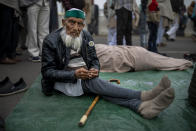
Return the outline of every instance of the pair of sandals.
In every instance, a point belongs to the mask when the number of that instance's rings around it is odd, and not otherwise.
[[[26,84],[24,80],[22,79],[24,78],[20,78],[17,82],[13,84],[10,80],[9,77],[7,77],[1,81],[0,82],[0,96],[7,96],[18,93],[25,91],[28,89]]]

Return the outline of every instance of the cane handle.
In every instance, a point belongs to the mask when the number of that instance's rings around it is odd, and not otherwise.
[[[120,80],[116,79],[110,79],[109,82],[117,82],[115,83],[120,84]]]
[[[80,118],[79,126],[83,126],[85,123],[87,119],[87,115],[83,115],[81,119]]]

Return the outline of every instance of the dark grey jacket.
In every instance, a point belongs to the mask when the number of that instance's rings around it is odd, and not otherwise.
[[[180,13],[184,6],[184,0],[170,0],[172,8],[172,10],[176,13],[180,14]]]
[[[60,33],[62,29],[62,28],[50,34],[44,39],[42,51],[42,66],[41,70],[42,76],[42,92],[46,95],[51,95],[53,90],[53,87],[55,82],[74,83],[78,80],[77,79],[74,74],[75,74],[75,70],[70,71],[67,67],[70,59],[70,53],[71,49],[67,47],[66,47],[61,38]],[[95,46],[89,46],[89,42],[93,40],[91,36],[88,32],[84,31],[82,31],[82,42],[80,54],[83,58],[86,64],[88,69],[93,68],[100,70],[100,65],[97,57],[96,54]]]

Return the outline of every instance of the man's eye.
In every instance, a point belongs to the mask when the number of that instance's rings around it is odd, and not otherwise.
[[[69,23],[74,24],[75,24],[75,21],[71,20],[70,19]]]
[[[83,23],[78,23],[79,26],[83,26]]]

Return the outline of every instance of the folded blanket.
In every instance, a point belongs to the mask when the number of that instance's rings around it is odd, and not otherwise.
[[[110,46],[102,44],[95,44],[97,56],[98,57],[100,62],[101,68],[101,72],[127,72],[133,70],[137,71],[148,70],[183,70],[193,66],[193,62],[183,59],[179,59],[163,56],[149,51],[144,48],[137,46]]]

